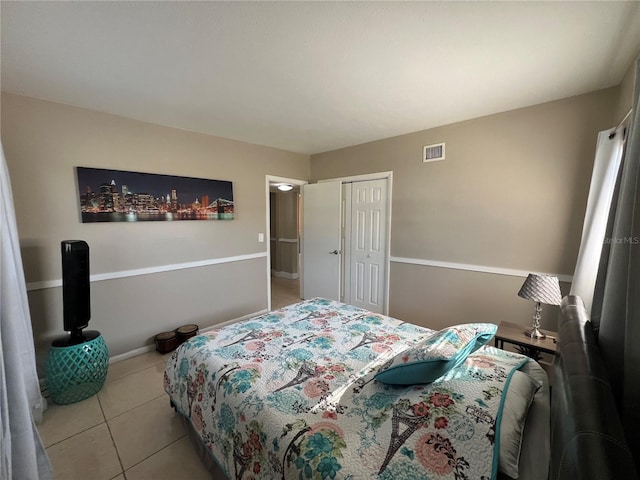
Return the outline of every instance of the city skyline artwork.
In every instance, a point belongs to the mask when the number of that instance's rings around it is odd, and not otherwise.
[[[232,220],[234,216],[233,186],[231,181],[217,180],[97,168],[76,167],[81,218],[83,223],[111,222],[164,221],[195,220]]]

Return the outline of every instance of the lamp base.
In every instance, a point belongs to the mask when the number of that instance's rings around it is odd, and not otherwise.
[[[524,334],[528,337],[532,339],[539,340],[545,339],[546,338],[546,334],[542,333],[537,327],[535,327],[530,330],[524,332]]]

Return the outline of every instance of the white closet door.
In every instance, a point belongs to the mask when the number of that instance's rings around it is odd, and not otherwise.
[[[351,229],[350,254],[350,303],[377,313],[384,313],[386,268],[387,188],[387,180],[371,180],[373,181],[353,182],[352,187]]]

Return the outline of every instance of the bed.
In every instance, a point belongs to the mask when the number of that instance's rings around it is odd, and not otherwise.
[[[438,332],[333,301],[312,299],[192,338],[171,354],[163,379],[173,407],[185,418],[203,455],[230,479],[316,478],[321,479],[492,479],[501,478],[546,479],[550,460],[550,423],[549,390],[546,374],[537,363],[522,355],[483,345],[491,336],[486,324],[465,325]],[[411,376],[434,374],[429,383],[418,382]],[[434,351],[432,358],[419,357],[424,351]]]

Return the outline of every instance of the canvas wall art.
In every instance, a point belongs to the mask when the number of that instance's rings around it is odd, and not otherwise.
[[[228,181],[95,168],[76,167],[81,216],[83,223],[104,222],[169,221],[190,220],[232,220],[234,216],[234,206],[232,182]]]

